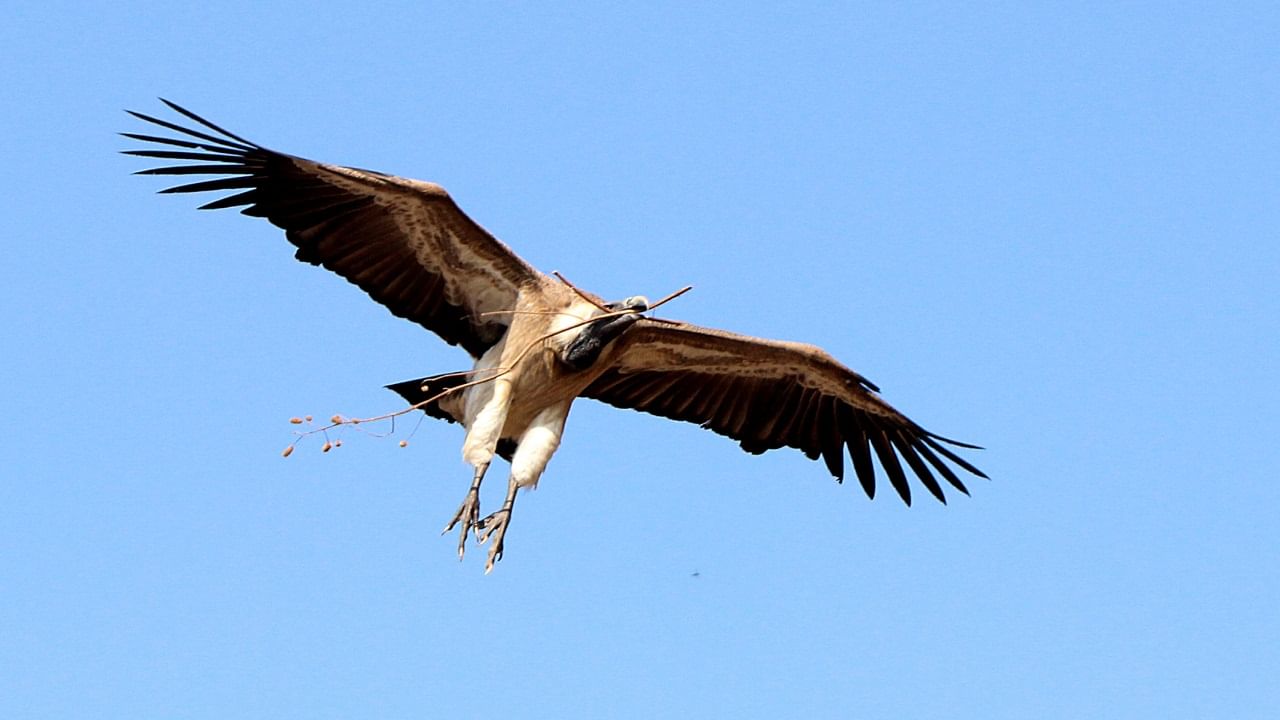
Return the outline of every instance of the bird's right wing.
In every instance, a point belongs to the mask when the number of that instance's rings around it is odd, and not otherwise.
[[[217,179],[188,183],[161,191],[168,193],[230,191],[235,194],[206,203],[201,209],[243,207],[242,214],[265,218],[286,232],[299,260],[323,266],[357,285],[394,314],[417,323],[478,357],[502,336],[512,316],[485,314],[514,308],[520,288],[546,281],[546,277],[519,258],[513,251],[468,217],[439,185],[375,172],[322,163],[272,151],[231,133],[173,103],[164,101],[170,108],[207,129],[198,130],[132,111],[134,116],[187,137],[172,137],[125,133],[126,137],[164,147],[124,151],[131,155],[185,162],[139,171],[148,175],[215,175]]]

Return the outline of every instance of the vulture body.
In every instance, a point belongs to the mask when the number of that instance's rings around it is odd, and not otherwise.
[[[150,146],[125,154],[180,162],[144,170],[137,174],[214,177],[167,188],[164,193],[230,192],[200,209],[235,208],[282,228],[298,259],[342,275],[392,312],[465,349],[476,361],[471,371],[410,380],[387,386],[430,415],[466,426],[462,457],[474,470],[472,485],[445,532],[460,526],[458,552],[461,559],[470,533],[481,543],[491,540],[485,572],[503,555],[505,534],[519,489],[535,485],[558,446],[571,405],[578,396],[696,424],[734,439],[750,454],[790,446],[823,463],[837,480],[843,480],[845,452],[867,497],[875,497],[877,461],[895,492],[910,505],[912,494],[903,463],[931,495],[945,503],[943,484],[968,492],[953,466],[978,477],[987,477],[948,446],[977,448],[928,432],[880,399],[877,387],[814,345],[764,339],[644,316],[650,305],[642,296],[611,304],[537,271],[464,213],[442,187],[431,183],[318,162],[273,151],[227,131],[171,102],[163,101],[195,128],[140,113],[129,114],[177,135],[122,134]],[[480,519],[478,489],[495,453],[511,461],[507,498],[499,511]]]

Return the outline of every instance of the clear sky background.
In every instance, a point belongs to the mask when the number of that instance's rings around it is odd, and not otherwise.
[[[3,69],[3,410],[0,421],[0,718],[686,718],[1264,718],[1280,713],[1280,442],[1280,42],[1272,3],[890,3],[818,9],[672,3],[590,10],[493,3],[464,10],[437,4],[51,2],[8,8],[0,32]],[[663,312],[702,324],[819,344],[881,386],[887,399],[927,427],[989,448],[971,455],[992,477],[944,507],[923,496],[909,509],[886,492],[873,502],[794,450],[754,457],[699,428],[581,401],[539,490],[522,496],[501,565],[486,578],[481,551],[456,561],[453,538],[438,535],[469,483],[457,426],[401,424],[389,440],[349,433],[336,453],[308,441],[286,461],[290,415],[373,415],[399,406],[382,384],[467,367],[466,354],[387,312],[339,278],[297,262],[277,229],[231,212],[197,213],[195,198],[161,196],[117,132],[143,129],[123,109],[163,113],[156,96],[169,97],[258,142],[286,152],[441,182],[476,219],[537,265],[612,298],[697,287]],[[499,503],[506,467],[495,467],[484,504]]]

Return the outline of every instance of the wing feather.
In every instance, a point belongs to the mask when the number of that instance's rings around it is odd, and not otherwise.
[[[889,440],[882,429],[876,427],[869,431],[870,443],[881,465],[889,479],[891,485],[899,495],[906,505],[910,506],[912,499],[910,486]]]
[[[738,441],[746,452],[758,453],[785,446],[796,448],[813,460],[821,459],[836,480],[844,479],[846,449],[862,490],[872,499],[876,491],[876,463],[880,465],[888,482],[908,506],[913,499],[906,469],[939,501],[947,501],[938,476],[960,492],[969,492],[947,461],[981,478],[987,476],[942,443],[975,448],[926,431],[880,398],[877,387],[815,346],[749,337],[681,323],[640,320],[618,340],[604,360],[610,367],[582,392],[583,396],[677,420],[693,422]]]
[[[946,499],[941,487],[929,469],[921,459],[909,438],[905,436],[901,428],[896,428],[893,432],[893,444],[899,455],[905,460],[912,471],[929,492],[939,501],[946,505]]]
[[[937,457],[927,444],[918,444],[915,449],[939,472],[950,485],[966,495],[970,494],[967,488],[950,467]]]
[[[841,431],[845,438],[847,448],[860,484],[868,497],[874,499],[876,489],[874,464],[871,458],[868,439],[856,412],[852,407],[843,403],[841,407],[840,425]]]
[[[760,411],[763,421],[760,428],[753,436],[742,443],[745,450],[757,453],[786,446],[786,433],[792,418],[796,415],[804,391],[793,383],[768,382],[777,401],[770,407]]]
[[[843,482],[844,472],[844,445],[837,420],[838,408],[838,403],[836,399],[825,395],[820,402],[820,415],[819,420],[815,427],[820,437],[823,458],[828,469],[838,482]]]
[[[285,230],[299,260],[325,267],[357,285],[397,316],[412,320],[478,357],[504,334],[511,316],[484,314],[514,307],[520,290],[548,280],[467,216],[440,186],[365,170],[326,164],[269,150],[228,131],[171,102],[163,101],[169,108],[198,125],[198,129],[130,110],[132,116],[176,133],[179,137],[122,132],[128,138],[158,147],[124,151],[129,155],[186,163],[146,169],[137,174],[169,176],[212,175],[213,179],[190,182],[163,189],[163,193],[235,192],[201,205],[201,209],[241,208],[242,214],[263,218]]]

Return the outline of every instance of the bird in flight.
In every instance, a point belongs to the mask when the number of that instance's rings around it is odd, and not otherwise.
[[[459,528],[458,553],[461,560],[470,536],[489,545],[485,573],[503,556],[505,538],[519,489],[535,486],[559,444],[571,405],[580,397],[696,424],[737,441],[750,454],[789,446],[824,464],[837,481],[843,481],[845,452],[865,494],[875,498],[877,461],[890,485],[908,506],[913,498],[903,462],[927,492],[945,504],[943,483],[969,494],[953,466],[978,477],[987,476],[951,448],[979,448],[929,432],[886,403],[875,385],[814,345],[753,337],[649,316],[650,301],[639,295],[611,303],[536,270],[465,214],[440,185],[367,170],[322,163],[270,150],[232,133],[166,99],[161,101],[194,127],[129,110],[132,116],[170,132],[164,135],[121,133],[148,146],[125,154],[178,162],[137,172],[143,175],[214,177],[166,188],[162,193],[230,192],[200,209],[238,208],[283,229],[299,260],[334,271],[396,315],[420,325],[473,356],[472,370],[408,380],[387,386],[429,416],[464,425],[463,460],[473,468],[472,484],[444,532]],[[479,489],[495,454],[511,463],[507,495],[498,511],[481,518]]]

